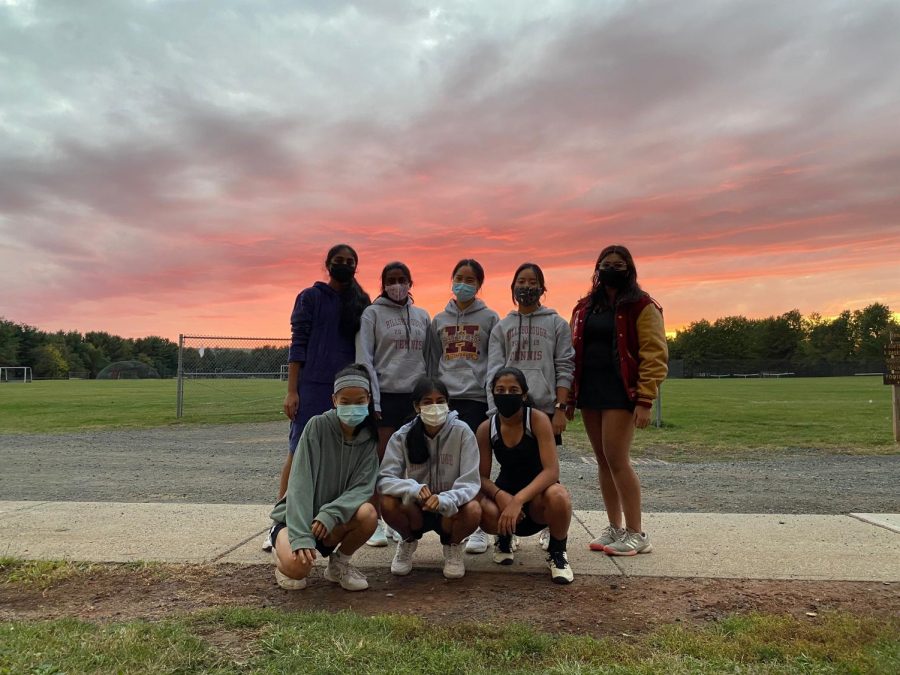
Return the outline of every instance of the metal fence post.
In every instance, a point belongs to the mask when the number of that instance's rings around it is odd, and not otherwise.
[[[176,418],[180,419],[183,414],[183,363],[184,335],[179,333],[179,346],[177,372],[177,395]]]

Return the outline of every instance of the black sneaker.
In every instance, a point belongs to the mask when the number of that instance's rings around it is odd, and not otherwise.
[[[498,536],[494,546],[493,561],[498,564],[505,565],[512,565],[514,560],[514,550],[512,536],[507,535],[505,536]]]
[[[574,578],[573,572],[568,562],[565,551],[553,551],[548,553],[547,564],[550,570],[553,583],[561,584],[568,584],[572,582]]]

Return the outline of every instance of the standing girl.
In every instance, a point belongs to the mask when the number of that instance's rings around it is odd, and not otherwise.
[[[311,419],[301,434],[292,465],[286,494],[279,500],[271,514],[274,523],[269,535],[275,546],[276,580],[281,587],[290,590],[305,589],[317,552],[329,559],[324,577],[349,591],[368,589],[367,579],[351,564],[351,557],[376,528],[377,512],[369,501],[375,486],[378,466],[376,450],[377,438],[370,393],[370,383],[365,369],[355,364],[338,372],[333,385],[332,401],[336,408]]]
[[[637,273],[633,258],[625,246],[612,245],[602,250],[595,265],[591,290],[575,307],[572,319],[575,353],[575,374],[571,400],[581,410],[583,421],[597,460],[600,488],[609,523],[597,539],[591,542],[590,548],[613,555],[632,555],[651,552],[652,548],[649,536],[642,530],[640,482],[630,462],[629,454],[635,428],[645,428],[649,423],[651,406],[667,373],[668,354],[661,306],[637,285]],[[574,406],[566,411],[570,419],[574,412]]]
[[[566,410],[574,369],[574,353],[569,326],[555,310],[541,306],[540,300],[547,290],[542,269],[534,263],[523,263],[516,271],[511,286],[512,298],[517,304],[517,310],[512,311],[494,327],[490,340],[488,373],[491,378],[503,367],[514,366],[524,373],[535,408],[546,414],[551,420],[553,432],[557,445],[561,444],[561,435],[566,425]]]
[[[459,419],[469,425],[474,433],[487,416],[488,402],[487,370],[488,366],[488,346],[491,333],[500,318],[477,295],[484,283],[485,275],[482,265],[474,259],[462,259],[455,265],[451,276],[453,297],[448,303],[444,311],[436,315],[432,322],[432,337],[430,341],[429,370],[434,373],[447,385],[451,409],[458,412]],[[466,553],[484,553],[488,546],[488,537],[479,527],[469,538],[466,544]]]
[[[409,268],[403,262],[391,262],[384,267],[381,276],[381,295],[363,311],[355,348],[356,360],[367,367],[372,381],[372,395],[378,423],[379,446],[378,451],[379,461],[383,456],[389,439],[414,413],[411,393],[416,382],[426,374],[425,345],[428,336],[430,317],[425,310],[413,306],[413,299],[410,293],[413,283]],[[378,527],[368,543],[373,546],[387,546],[387,541],[383,521],[379,520]]]
[[[465,573],[461,542],[474,531],[480,521],[481,509],[476,499],[480,489],[478,444],[471,429],[459,419],[457,411],[450,411],[448,389],[441,380],[425,376],[416,383],[411,396],[418,416],[391,436],[381,466],[377,484],[384,520],[403,537],[398,544],[391,566],[392,574],[402,576],[411,572],[413,555],[423,532],[436,531],[443,546],[444,562],[443,573],[446,578],[461,578]]]
[[[359,256],[353,248],[345,244],[337,244],[329,250],[325,259],[325,267],[329,275],[328,283],[319,281],[297,295],[291,315],[292,336],[288,359],[289,363],[287,393],[282,407],[290,422],[288,453],[281,472],[278,498],[283,497],[287,488],[294,453],[305,425],[314,416],[323,413],[332,408],[332,387],[337,372],[355,360],[355,338],[363,311],[372,301],[355,279]],[[271,550],[272,542],[265,538],[263,550]]]
[[[493,561],[502,565],[512,565],[514,556],[513,537],[534,535],[546,527],[549,531],[547,563],[554,583],[569,584],[574,576],[566,556],[567,536],[572,514],[571,500],[568,492],[559,482],[559,463],[550,420],[544,413],[533,408],[525,375],[517,367],[503,367],[495,374],[492,383],[492,393],[498,412],[480,426],[477,435],[480,457],[482,529],[497,536]],[[490,477],[493,456],[501,466],[499,474],[493,482]]]

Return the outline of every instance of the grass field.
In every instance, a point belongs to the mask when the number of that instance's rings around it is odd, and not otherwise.
[[[682,452],[708,451],[712,454],[726,454],[731,451],[820,449],[858,453],[892,453],[900,449],[892,440],[890,388],[882,384],[879,376],[836,378],[672,380],[663,385],[663,428],[651,428],[636,435],[635,448],[640,452],[665,454],[676,457]],[[274,380],[197,380],[185,382],[184,416],[180,422],[175,416],[176,383],[172,380],[148,380],[140,381],[40,381],[29,384],[12,383],[0,385],[0,433],[66,432],[87,429],[161,426],[178,424],[255,422],[284,420],[281,408],[285,383]],[[578,418],[566,434],[567,443],[590,451]]]
[[[70,619],[45,622],[0,622],[0,672],[18,673],[109,672],[198,672],[221,673],[264,672],[342,673],[353,672],[427,673],[611,673],[709,673],[732,672],[781,673],[891,673],[900,668],[900,622],[827,614],[812,622],[789,617],[758,614],[728,618],[701,629],[670,625],[643,636],[597,639],[581,636],[551,635],[513,624],[501,627],[472,624],[432,625],[414,617],[389,616],[366,618],[346,612],[336,614],[235,608],[204,612],[155,622],[138,621],[96,624]]]

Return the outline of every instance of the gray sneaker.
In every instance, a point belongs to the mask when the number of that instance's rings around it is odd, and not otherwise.
[[[641,533],[627,530],[625,534],[610,544],[605,546],[603,550],[609,555],[628,556],[632,556],[641,553],[651,553],[652,547],[649,536],[645,533]]]
[[[593,540],[589,544],[589,549],[595,551],[605,551],[605,546],[610,545],[626,534],[625,528],[617,528],[610,523],[601,533],[600,536]]]
[[[369,585],[365,576],[354,566],[350,562],[350,556],[346,556],[335,550],[329,557],[328,565],[324,575],[326,579],[332,582],[340,584],[343,589],[350,591],[359,591],[367,589]]]

